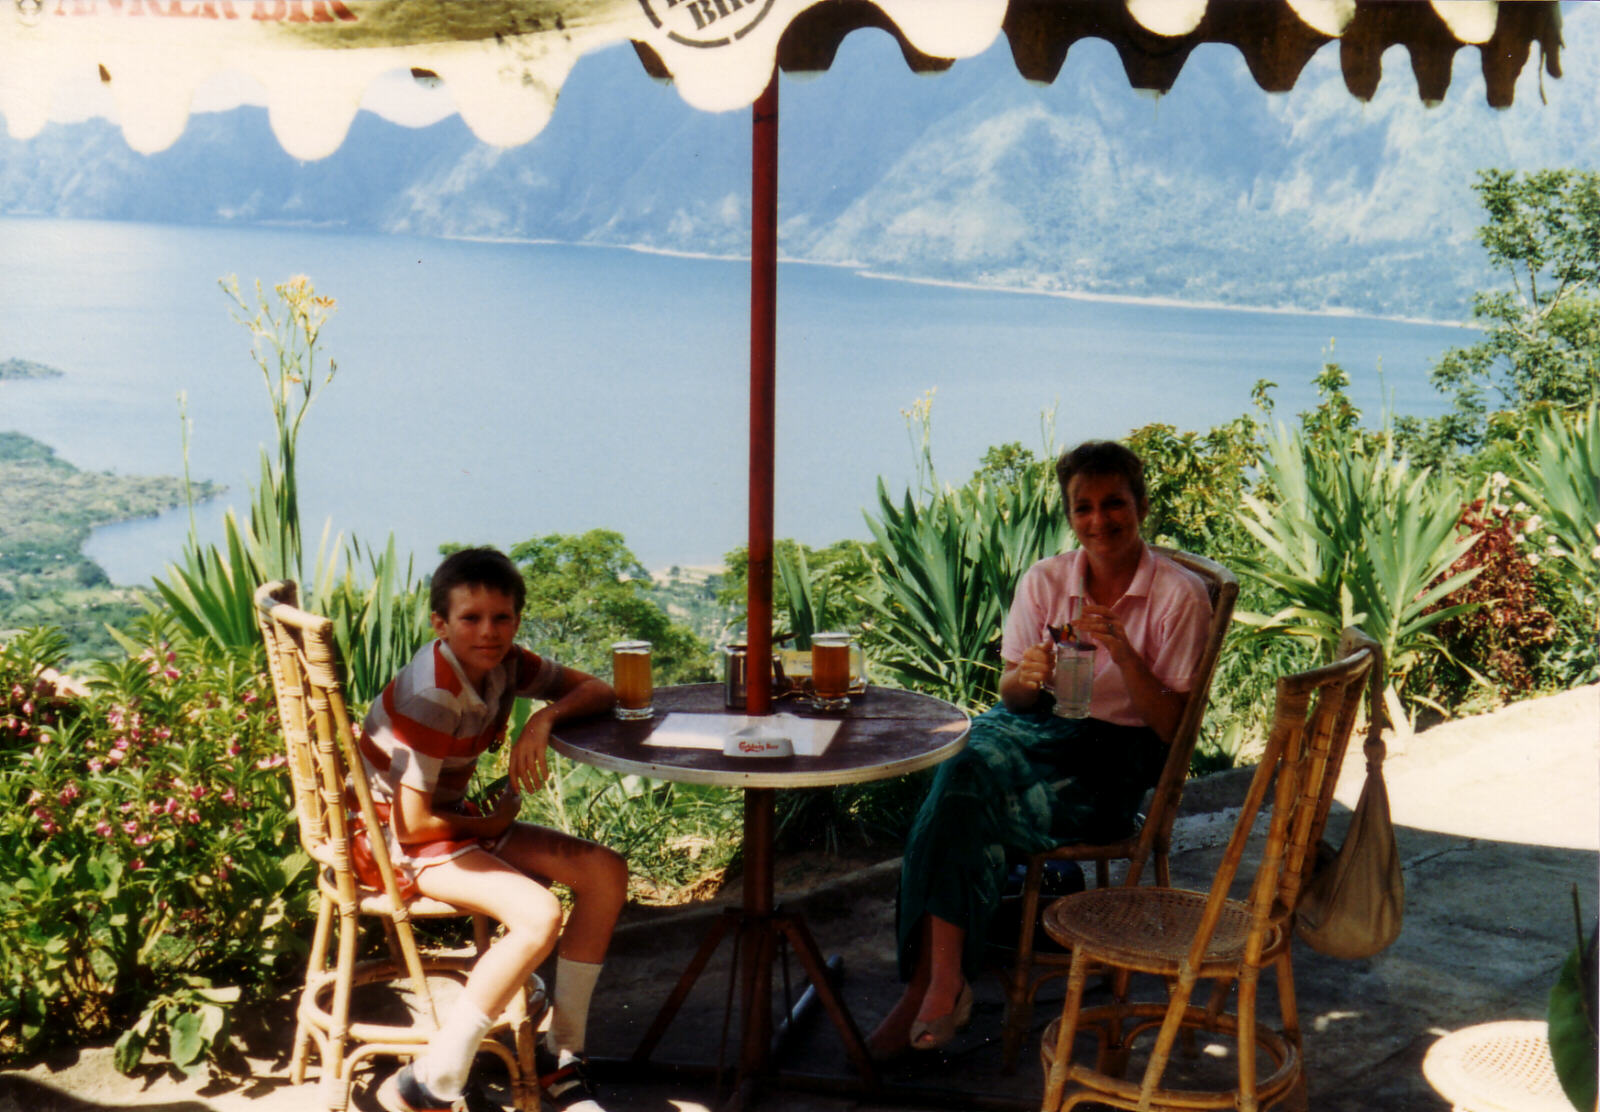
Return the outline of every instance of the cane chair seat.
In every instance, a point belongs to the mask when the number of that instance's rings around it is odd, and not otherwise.
[[[1203,893],[1162,886],[1099,889],[1060,898],[1045,911],[1044,930],[1072,955],[1060,1017],[1047,1030],[1040,1049],[1047,1076],[1043,1112],[1062,1112],[1084,1102],[1166,1112],[1222,1107],[1252,1112],[1304,1092],[1305,1071],[1292,971],[1292,918],[1307,871],[1331,753],[1347,747],[1369,675],[1375,696],[1382,686],[1381,654],[1376,643],[1355,628],[1344,631],[1336,662],[1279,679],[1270,733],[1209,890]],[[1187,1048],[1196,1031],[1231,1040],[1236,1051],[1233,1074],[1218,1084],[1197,1085],[1168,1060],[1180,1037]],[[1271,816],[1245,900],[1231,894],[1259,815]],[[1256,1007],[1261,973],[1272,971],[1278,998],[1278,1027],[1262,1020]],[[1086,1008],[1082,999],[1090,971],[1111,974],[1111,1002]],[[1130,991],[1134,975],[1153,976],[1162,985],[1165,1001],[1134,1000]],[[1137,1082],[1123,1077],[1141,1036],[1155,1034]],[[1093,1066],[1075,1060],[1077,1035],[1094,1033],[1098,1052]],[[1193,1002],[1203,980],[1211,986],[1202,1005]],[[1262,1077],[1261,1055],[1270,1060],[1271,1070]],[[1370,714],[1382,714],[1376,698]]]
[[[1042,920],[1049,935],[1066,934],[1118,966],[1154,974],[1175,976],[1207,909],[1208,893],[1177,889],[1115,887],[1085,891],[1070,902],[1058,901],[1046,909]],[[1237,962],[1243,954],[1251,928],[1250,907],[1239,900],[1225,902],[1203,955],[1206,966]],[[1274,927],[1265,943],[1269,952],[1280,946],[1284,932]]]
[[[256,614],[264,639],[286,747],[301,845],[317,866],[317,918],[298,1008],[290,1069],[291,1083],[304,1083],[313,1047],[320,1062],[322,1101],[331,1112],[341,1112],[349,1106],[353,1077],[374,1057],[413,1057],[423,1050],[438,1028],[440,982],[463,984],[492,933],[488,920],[461,907],[420,895],[403,897],[383,836],[368,840],[380,885],[365,884],[353,864],[351,848],[357,830],[383,830],[357,748],[340,678],[341,668],[330,620],[297,608],[297,585],[283,581],[265,584],[255,592]],[[514,1106],[522,1112],[538,1112],[540,1101],[534,1054],[535,1025],[543,1010],[544,989],[534,977],[525,992],[516,994],[479,1047],[506,1066]],[[471,918],[476,952],[425,952],[417,945],[413,921],[446,918]],[[358,957],[361,916],[380,922],[389,947],[380,957]],[[369,1003],[358,989],[383,988],[387,1003],[382,1015],[356,1015]]]
[[[1015,952],[1007,976],[1007,995],[1002,1044],[1003,1071],[1013,1072],[1032,1021],[1033,1000],[1043,982],[1066,974],[1071,955],[1039,949],[1035,942],[1045,864],[1052,861],[1094,862],[1098,888],[1105,889],[1110,881],[1109,862],[1128,861],[1124,884],[1138,884],[1146,863],[1153,861],[1156,885],[1168,885],[1171,832],[1206,709],[1213,675],[1231,619],[1239,589],[1237,578],[1222,564],[1179,550],[1152,545],[1152,549],[1200,577],[1206,586],[1212,609],[1205,645],[1192,677],[1189,699],[1172,740],[1146,815],[1138,827],[1123,838],[1109,843],[1076,843],[1060,845],[1028,857],[1021,899],[1021,916]]]

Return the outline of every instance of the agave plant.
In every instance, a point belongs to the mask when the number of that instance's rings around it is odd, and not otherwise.
[[[1280,425],[1262,460],[1263,494],[1246,494],[1243,524],[1263,547],[1260,556],[1240,559],[1244,570],[1277,591],[1284,603],[1273,615],[1239,612],[1237,619],[1264,634],[1293,635],[1319,644],[1323,657],[1331,657],[1343,626],[1357,624],[1382,645],[1389,672],[1385,695],[1393,721],[1407,720],[1401,698],[1407,675],[1427,654],[1447,651],[1430,630],[1439,623],[1477,604],[1437,607],[1440,600],[1474,577],[1479,568],[1450,573],[1451,566],[1474,544],[1474,536],[1459,536],[1456,527],[1463,496],[1456,483],[1424,469],[1413,473],[1387,433],[1366,440],[1354,432],[1338,432],[1314,439]]]
[[[1557,410],[1546,410],[1533,428],[1533,459],[1519,458],[1517,462],[1522,474],[1514,483],[1524,499],[1543,518],[1543,526],[1555,538],[1560,556],[1567,564],[1568,576],[1580,583],[1591,613],[1600,597],[1600,405],[1592,405],[1569,424]]]
[[[876,616],[871,635],[873,662],[908,686],[972,707],[987,705],[997,697],[999,673],[998,641],[1017,581],[1029,565],[1059,550],[1064,525],[1051,486],[1025,471],[1012,485],[977,482],[967,487],[938,489],[922,503],[907,492],[898,506],[879,481],[879,515],[866,517],[879,548],[876,588],[869,601]]]

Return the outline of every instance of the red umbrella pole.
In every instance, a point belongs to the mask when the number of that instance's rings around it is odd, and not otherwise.
[[[778,75],[775,68],[769,85],[752,107],[752,210],[748,528],[748,630],[747,714],[768,715],[771,703],[771,647],[775,416],[775,365],[778,159]]]

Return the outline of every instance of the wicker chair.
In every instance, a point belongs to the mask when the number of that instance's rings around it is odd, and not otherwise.
[[[1145,862],[1154,856],[1156,884],[1169,884],[1168,862],[1171,832],[1206,708],[1212,678],[1240,587],[1235,576],[1219,563],[1183,551],[1153,546],[1156,550],[1204,579],[1211,599],[1212,616],[1204,652],[1194,674],[1190,696],[1153,794],[1149,811],[1139,829],[1120,841],[1104,844],[1070,844],[1029,856],[1021,900],[1021,918],[1015,955],[1007,976],[1007,997],[1002,1046],[1003,1070],[1013,1072],[1032,1022],[1033,1002],[1040,986],[1050,978],[1065,976],[1071,959],[1069,954],[1035,950],[1043,871],[1049,861],[1094,861],[1097,885],[1104,889],[1109,883],[1109,862],[1122,859],[1130,862],[1124,883],[1138,884]]]
[[[1224,1108],[1251,1112],[1303,1091],[1304,1070],[1291,964],[1292,920],[1312,845],[1313,825],[1331,755],[1347,746],[1363,695],[1363,681],[1380,657],[1377,645],[1358,630],[1346,629],[1336,663],[1279,679],[1271,733],[1209,893],[1162,887],[1104,888],[1062,898],[1045,910],[1044,929],[1073,953],[1062,1014],[1046,1030],[1040,1050],[1047,1076],[1043,1108],[1049,1112],[1089,1101],[1130,1109],[1184,1110]],[[1238,1066],[1232,1087],[1214,1089],[1163,1086],[1172,1047],[1180,1033],[1199,1029],[1235,1040]],[[1270,789],[1274,795],[1264,849],[1246,901],[1228,898],[1249,838]],[[1282,1026],[1279,1032],[1258,1021],[1256,1004],[1260,971],[1270,965],[1275,972]],[[1166,982],[1167,1002],[1135,1002],[1128,997],[1129,979],[1136,972],[1156,975]],[[1084,1009],[1082,999],[1090,969],[1113,972],[1113,1002]],[[1121,1078],[1136,1038],[1157,1031],[1140,1083]],[[1084,1028],[1095,1034],[1099,1054],[1094,1069],[1073,1061],[1074,1040]],[[1214,982],[1205,1006],[1191,1004],[1198,980]],[[1258,1078],[1257,1050],[1272,1058],[1272,1073]],[[1223,1011],[1229,992],[1237,984],[1237,1011]]]
[[[285,581],[264,584],[255,594],[257,619],[264,637],[292,781],[300,840],[317,867],[317,921],[299,1006],[291,1062],[291,1082],[303,1084],[313,1043],[320,1059],[323,1101],[334,1112],[348,1107],[353,1073],[374,1055],[413,1056],[421,1051],[438,1026],[433,977],[464,982],[475,957],[420,952],[412,927],[414,918],[463,917],[470,912],[426,897],[402,898],[383,838],[372,838],[369,844],[383,882],[380,891],[364,887],[352,869],[352,808],[369,831],[382,830],[359,757],[341,684],[339,662],[330,620],[298,609],[296,584]],[[480,1048],[498,1056],[508,1069],[515,1108],[537,1112],[541,1103],[534,1063],[535,1021],[542,1007],[542,987],[531,981],[529,993],[516,996]],[[406,1024],[351,1021],[352,998],[358,988],[377,985],[411,993],[411,1008],[423,1013]],[[365,914],[381,921],[389,946],[388,958],[358,959],[359,918]],[[473,916],[478,951],[486,948],[491,930],[485,918]]]

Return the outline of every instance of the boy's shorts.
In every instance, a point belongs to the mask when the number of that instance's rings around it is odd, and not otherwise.
[[[409,901],[420,894],[415,878],[421,870],[456,858],[475,849],[482,849],[495,855],[502,849],[515,829],[514,825],[493,838],[442,839],[402,846],[395,837],[390,820],[390,804],[374,799],[374,807],[387,835],[385,839],[401,898]],[[352,840],[351,850],[352,866],[358,881],[364,887],[379,893],[383,890],[382,876],[371,848],[370,838],[358,814],[351,810]],[[463,800],[454,808],[460,814],[474,816],[483,814],[472,800]]]

